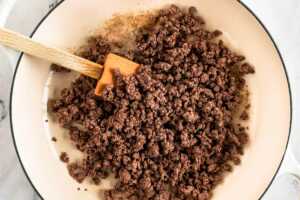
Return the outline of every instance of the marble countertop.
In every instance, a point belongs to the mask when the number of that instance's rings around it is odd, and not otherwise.
[[[298,150],[300,143],[300,135],[297,134],[300,129],[300,123],[296,123],[300,116],[300,104],[294,103],[299,101],[300,83],[300,67],[298,67],[300,52],[300,0],[294,0],[284,1],[276,0],[242,0],[261,20],[270,32],[277,44],[281,52],[286,65],[291,84],[294,105],[293,106],[293,122],[290,144],[281,167],[272,185],[262,200],[300,200],[300,182],[297,176],[300,176],[300,149]],[[8,107],[10,87],[14,68],[16,64],[18,53],[4,48],[0,46],[0,64],[1,68],[0,73],[0,200],[39,200],[25,176],[17,159],[10,132]],[[0,0],[0,26],[4,26],[27,35],[29,35],[39,21],[58,0]],[[30,7],[31,12],[27,12]]]

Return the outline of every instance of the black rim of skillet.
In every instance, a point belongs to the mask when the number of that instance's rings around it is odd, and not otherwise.
[[[290,119],[288,137],[284,153],[276,171],[273,176],[269,184],[259,198],[259,199],[263,199],[262,198],[268,190],[273,182],[282,164],[284,158],[286,154],[287,149],[290,139],[292,123],[292,110],[293,112],[292,105],[292,95],[290,83],[285,63],[277,45],[274,40],[270,33],[266,27],[254,12],[245,4],[240,0],[237,1],[259,22],[259,23],[263,28],[266,33],[267,33],[273,44],[281,60],[281,62],[283,66],[288,86],[290,101]],[[24,173],[30,184],[36,193],[41,199],[45,199],[39,192],[31,180],[24,166],[20,155],[17,147],[13,129],[12,112],[12,102],[13,92],[16,75],[17,74],[20,62],[22,60],[23,54],[23,52],[19,57],[13,77],[13,78],[10,95],[10,103],[9,107],[10,117],[10,122],[11,132],[15,149],[17,154],[18,159],[20,163]],[[63,0],[59,3],[44,16],[35,28],[30,36],[31,37],[32,37],[40,26],[49,15],[66,0]]]

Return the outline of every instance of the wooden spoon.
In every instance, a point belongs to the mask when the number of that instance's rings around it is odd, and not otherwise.
[[[2,28],[0,28],[0,44],[4,45],[23,52],[30,55],[46,60],[63,67],[73,70],[77,71],[85,75],[98,80],[98,82],[95,91],[95,95],[100,95],[105,86],[109,84],[113,84],[113,80],[112,69],[118,69],[122,75],[128,75],[133,74],[136,70],[138,68],[139,64],[120,56],[110,53],[107,56],[105,61],[104,66],[93,62],[62,50],[42,44],[18,33]],[[103,72],[101,76],[101,71]]]

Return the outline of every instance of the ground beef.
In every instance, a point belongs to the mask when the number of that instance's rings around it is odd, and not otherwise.
[[[57,142],[57,138],[56,137],[52,137],[51,139],[53,142]]]
[[[55,64],[52,64],[51,66],[51,70],[55,72],[70,72],[70,70],[68,69]]]
[[[244,110],[240,116],[240,119],[244,120],[248,120],[249,118],[249,114],[245,109],[245,112]]]
[[[240,163],[240,157],[249,139],[245,128],[234,123],[235,116],[243,102],[243,91],[246,90],[244,75],[254,72],[254,68],[245,62],[245,58],[233,52],[217,37],[221,35],[221,31],[208,31],[205,27],[204,21],[193,7],[188,10],[180,9],[174,5],[165,9],[160,10],[152,23],[139,29],[136,40],[136,48],[131,53],[133,60],[141,64],[136,74],[126,77],[115,71],[114,86],[108,86],[101,97],[94,96],[96,81],[84,76],[80,77],[72,83],[71,87],[62,91],[61,98],[52,103],[52,110],[62,127],[69,129],[70,138],[73,143],[85,156],[83,160],[68,165],[70,175],[80,182],[89,176],[97,185],[111,173],[115,174],[119,181],[112,190],[106,191],[106,200],[119,200],[123,199],[136,200],[168,200],[189,199],[206,200],[211,198],[213,189],[223,180],[225,173],[232,171],[232,165]],[[110,44],[100,37],[90,40],[88,46],[81,55],[86,58],[103,64],[106,54],[111,51]],[[244,113],[242,118],[246,118]]]
[[[69,157],[67,153],[66,152],[62,152],[60,155],[60,160],[63,162],[68,163],[69,161]]]

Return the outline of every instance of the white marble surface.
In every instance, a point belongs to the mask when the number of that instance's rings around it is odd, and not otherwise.
[[[290,0],[286,1],[278,0],[243,0],[244,3],[250,7],[270,31],[280,50],[284,59],[290,79],[292,89],[294,105],[294,115],[291,140],[288,150],[281,168],[272,186],[263,198],[263,200],[300,200],[300,188],[298,179],[290,174],[300,175],[300,169],[297,160],[300,160],[300,147],[298,151],[300,143],[300,136],[298,133],[300,126],[297,121],[300,117],[300,104],[294,103],[299,101],[300,85],[300,68],[298,67],[300,54],[300,0]],[[13,70],[17,59],[18,53],[0,47],[0,101],[0,120],[5,116],[4,120],[0,121],[0,200],[34,200],[38,198],[28,182],[17,160],[10,133],[8,115],[7,111],[9,98],[9,93]],[[31,32],[41,18],[45,15],[49,8],[49,3],[57,2],[55,0],[0,0],[0,26],[5,26],[27,35]]]

